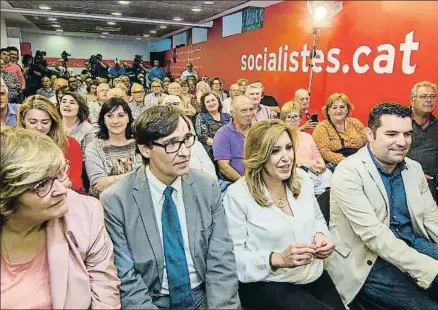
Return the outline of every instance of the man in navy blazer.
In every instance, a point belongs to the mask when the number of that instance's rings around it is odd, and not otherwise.
[[[139,150],[143,157],[144,165],[122,179],[109,188],[100,196],[105,208],[105,220],[107,229],[114,244],[115,262],[121,282],[121,298],[122,308],[152,309],[163,308],[217,309],[222,308],[233,309],[240,308],[238,293],[238,282],[232,241],[229,236],[220,190],[216,180],[204,173],[189,169],[191,150],[195,137],[190,131],[189,122],[179,109],[166,106],[155,106],[142,113],[133,125],[133,131]],[[169,230],[174,224],[179,227],[169,236]],[[174,210],[172,222],[168,218],[170,209]],[[171,242],[173,247],[168,251]]]

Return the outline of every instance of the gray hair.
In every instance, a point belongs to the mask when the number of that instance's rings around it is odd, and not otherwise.
[[[250,88],[255,89],[257,89],[261,91],[261,92],[263,91],[261,86],[257,83],[251,83],[253,84],[249,84],[246,89],[245,91],[245,95],[248,96]]]
[[[411,90],[410,94],[410,98],[411,100],[415,98],[417,95],[418,89],[422,87],[430,87],[435,91],[433,92],[437,93],[437,85],[428,81],[423,81],[416,83]]]

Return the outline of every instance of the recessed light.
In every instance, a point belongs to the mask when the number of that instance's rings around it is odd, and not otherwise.
[[[203,10],[200,8],[192,8],[191,10],[194,12],[200,12]]]
[[[61,26],[57,24],[53,24],[52,26],[56,28],[62,27]]]
[[[136,40],[141,40],[142,38],[141,37],[137,37]]]
[[[148,34],[144,34],[143,37],[150,37],[150,35]]]
[[[102,32],[102,35],[108,35],[110,33],[108,32]]]
[[[106,38],[106,36],[102,35],[98,36],[101,38]]]
[[[130,1],[118,1],[119,4],[126,5],[130,4]]]
[[[165,29],[168,27],[165,25],[160,25],[159,28],[161,29]]]
[[[49,21],[57,21],[57,18],[49,17],[51,18],[48,18]]]
[[[181,21],[184,20],[180,17],[175,17],[174,16],[173,21]]]
[[[155,30],[150,30],[149,32],[153,34],[156,34],[158,32]]]
[[[122,14],[118,12],[114,12],[110,14],[113,14],[111,15],[117,16],[121,16]]]
[[[116,22],[109,21],[105,23],[109,24],[107,25],[116,25]]]
[[[206,5],[213,5],[214,3],[214,1],[203,1],[203,4]]]
[[[63,32],[63,30],[62,29],[58,29],[55,31],[59,32]]]
[[[39,5],[39,9],[44,10],[51,10],[51,7],[45,5],[41,5],[40,7]]]

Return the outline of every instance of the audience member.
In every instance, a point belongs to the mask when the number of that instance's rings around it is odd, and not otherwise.
[[[348,116],[351,114],[353,107],[348,97],[342,93],[336,93],[329,96],[327,103],[322,109],[327,119],[321,122],[319,122],[313,133],[313,137],[325,161],[333,168],[337,165],[345,158],[355,153],[359,149],[365,145],[368,141],[363,124],[358,120]]]
[[[186,66],[186,69],[183,73],[182,71],[181,78],[182,80],[186,79],[189,76],[194,76],[197,80],[198,78],[198,74],[197,72],[193,70],[193,65],[190,61]]]
[[[245,95],[246,89],[249,83],[249,81],[247,79],[241,78],[237,81],[238,86],[239,84],[240,95]]]
[[[90,191],[94,196],[99,197],[104,190],[125,176],[135,168],[141,164],[141,157],[136,152],[136,147],[135,142],[132,138],[132,132],[131,127],[133,120],[130,108],[126,102],[120,98],[111,98],[104,103],[100,112],[98,121],[99,131],[97,134],[97,139],[93,140],[87,147],[85,151],[85,160],[86,170],[90,183]]]
[[[262,93],[262,89],[260,85],[256,83],[255,83],[248,85],[245,92],[245,96],[249,98],[253,104],[254,108],[254,116],[252,122],[255,123],[258,121],[268,119],[272,119],[277,118],[277,113],[269,110],[266,106],[260,104]]]
[[[20,67],[17,63],[18,61],[18,53],[19,53],[17,48],[10,45],[7,49],[1,49],[2,57],[1,57],[4,61],[4,69],[5,71],[13,73],[18,79],[20,81],[21,89],[25,89],[26,87],[26,83]],[[5,50],[6,53],[3,53],[3,50]]]
[[[101,83],[97,88],[97,100],[93,102],[90,102],[88,105],[90,112],[88,120],[96,129],[96,130],[100,130],[98,122],[100,113],[102,106],[107,99],[108,97],[109,85],[105,83]]]
[[[411,91],[411,104],[413,115],[413,128],[412,147],[407,156],[412,159],[419,162],[422,167],[429,185],[430,190],[436,202],[438,203],[438,119],[432,115],[436,107],[437,97],[437,89],[436,85],[426,81],[416,83]]]
[[[254,113],[254,106],[249,98],[242,96],[234,97],[232,104],[232,115],[233,119],[226,125],[219,129],[216,133],[213,143],[213,151],[214,159],[217,163],[221,181],[221,187],[222,191],[225,191],[227,186],[241,178],[244,174],[244,165],[243,161],[244,147],[244,142],[251,125]]]
[[[66,92],[61,98],[58,110],[62,118],[62,125],[66,134],[76,139],[79,143],[83,154],[85,154],[85,150],[88,144],[95,139],[95,129],[87,120],[89,113],[89,109],[83,97],[77,93],[71,92]]]
[[[197,111],[197,113],[200,113],[202,111],[202,107],[201,98],[204,94],[209,93],[211,93],[211,90],[210,85],[202,81],[199,81],[196,85],[196,95],[192,101],[192,105],[194,106]]]
[[[117,77],[121,75],[125,75],[126,73],[126,72],[125,68],[121,67],[120,66],[119,62],[116,62],[113,67],[108,70],[110,71],[108,71],[112,78],[113,77]]]
[[[181,88],[180,84],[176,82],[172,82],[171,84],[170,82],[168,89],[168,93],[169,95],[173,95],[180,96],[182,91]]]
[[[160,81],[156,80],[154,80],[151,84],[152,93],[149,94],[145,96],[145,109],[147,109],[153,106],[160,105],[162,104],[163,100],[167,95],[162,92],[162,86]]]
[[[52,89],[52,83],[50,78],[46,76],[46,77],[41,78],[41,80],[42,88],[38,89],[36,93],[36,94],[41,95],[49,99],[50,98],[55,95],[55,91],[53,87]]]
[[[149,109],[140,115],[133,125],[133,133],[140,152],[143,158],[144,165],[104,192],[101,198],[105,212],[106,227],[114,243],[115,262],[121,281],[121,298],[122,308],[224,309],[235,309],[240,308],[238,293],[236,269],[231,238],[229,236],[219,188],[215,180],[203,173],[189,169],[191,150],[196,138],[190,131],[190,126],[180,110],[166,106],[157,106]]]
[[[83,158],[80,145],[73,137],[67,136],[63,129],[61,116],[57,110],[47,98],[39,95],[35,95],[27,98],[19,107],[17,125],[20,127],[34,130],[49,136],[63,152],[65,154],[65,158],[71,162],[71,168],[68,175],[72,185],[72,189],[80,193],[85,193],[82,180],[82,169],[83,165],[82,158]]]
[[[120,82],[124,84],[127,90],[131,89],[130,88],[130,80],[128,76],[126,75],[124,75],[120,77]],[[113,87],[116,87],[117,83],[113,85],[115,86]],[[127,93],[128,95],[128,92]]]
[[[259,84],[262,90],[262,95],[261,99],[260,104],[267,107],[270,111],[272,111],[276,113],[280,113],[280,108],[277,101],[273,96],[267,95],[264,92],[264,87],[262,82],[260,81],[255,82],[258,84]]]
[[[326,189],[330,188],[332,174],[330,170],[326,168],[325,163],[311,134],[297,130],[303,116],[303,112],[299,103],[294,100],[283,105],[281,109],[280,117],[291,129],[296,130],[296,135],[295,140],[296,144],[295,149],[295,155],[297,166],[307,172],[308,175],[313,183],[315,196],[323,193]]]
[[[195,108],[189,103],[187,105],[186,103],[182,101],[180,97],[175,95],[169,95],[165,97],[163,101],[163,105],[167,105],[179,107],[182,110],[183,114],[191,119],[195,116],[196,112]]]
[[[145,102],[144,103],[145,95],[145,91],[143,86],[137,83],[132,84],[131,93],[133,99],[130,103],[129,101],[129,106],[131,109],[132,115],[134,120],[146,109]]]
[[[87,83],[87,87],[86,102],[92,102],[97,100],[97,88],[99,85],[99,83],[98,82],[94,80],[95,81],[90,81],[90,83],[86,82]]]
[[[366,132],[369,144],[347,159],[342,161],[335,171],[331,191],[330,230],[337,250],[328,261],[327,267],[345,303],[365,301],[371,302],[385,309],[438,309],[438,303],[438,208],[430,192],[427,182],[420,164],[406,157],[412,142],[412,130],[411,110],[398,104],[390,102],[377,105],[370,112]]]
[[[222,112],[222,106],[220,98],[213,92],[205,94],[201,97],[202,111],[201,113],[197,115],[195,123],[195,130],[200,142],[202,143],[210,157],[213,159],[213,152],[212,148],[215,136],[217,131],[224,126],[228,124],[231,120],[231,116],[229,114]]]
[[[55,104],[54,105],[55,107],[59,107],[59,106],[61,99],[66,92],[69,92],[69,88],[67,87],[59,87],[55,92],[56,100],[57,100]]]
[[[164,68],[160,67],[160,63],[158,60],[154,60],[154,67],[150,69],[148,76],[149,80],[151,81],[156,78],[160,80],[163,80],[165,77],[165,72]]]
[[[8,100],[8,89],[6,85],[2,82],[0,86],[0,127],[4,126],[3,125],[11,127],[16,127],[17,123],[17,113],[19,106],[19,104],[9,103]]]
[[[190,94],[194,96],[196,95],[196,90],[197,78],[194,76],[189,76],[188,75],[187,80],[189,87]],[[205,82],[207,83],[208,86],[209,84],[209,82]],[[201,81],[204,81],[205,83],[204,79]]]
[[[201,79],[203,81],[209,85],[210,85],[210,80],[209,76],[204,75]],[[195,76],[196,80],[197,80],[197,79]]]
[[[182,80],[180,83],[181,88],[181,92],[180,96],[182,101],[187,104],[188,103],[192,103],[193,96],[190,93],[188,82],[186,80]]]
[[[294,133],[281,120],[263,120],[254,125],[250,130],[246,139],[244,156],[245,168],[245,176],[229,187],[224,198],[224,203],[229,225],[229,231],[234,244],[239,282],[239,293],[244,309],[345,309],[343,303],[328,273],[324,271],[323,260],[330,256],[334,248],[324,218],[314,195],[312,182],[302,170],[297,170],[296,166]]]
[[[1,259],[1,309],[120,309],[119,281],[113,259],[113,245],[105,230],[102,205],[96,199],[75,193],[67,188],[70,163],[64,158],[64,154],[48,136],[25,129],[3,128],[1,132],[1,166],[2,194],[0,199]]]
[[[170,81],[166,81],[164,80],[162,84],[162,88],[163,88],[162,90],[164,94],[168,95],[168,90],[170,83]]]
[[[223,85],[222,81],[219,77],[215,77],[210,81],[211,91],[219,97],[221,102],[223,102],[228,97],[226,93],[224,92],[223,91]]]
[[[315,112],[310,110],[310,95],[307,89],[299,89],[295,92],[294,101],[299,102],[303,111],[304,116],[302,119],[302,123],[300,123],[300,125],[299,129],[306,132],[310,134],[312,134],[318,123],[313,121],[311,118],[311,114],[314,114],[319,115]]]
[[[232,84],[231,83],[229,90],[230,97],[229,97],[222,102],[222,104],[223,112],[226,113],[230,114],[231,110],[231,103],[234,98],[240,95],[239,85],[236,83]]]
[[[15,74],[11,72],[5,71],[5,63],[3,59],[0,59],[0,75],[8,89],[8,101],[12,103],[17,103],[15,104],[21,103],[20,95],[21,89],[21,83],[18,78]]]
[[[68,88],[69,86],[69,84],[67,80],[63,78],[57,78],[54,83],[53,86],[55,93],[54,95],[47,99],[54,105],[58,105],[58,99],[56,95],[56,91],[60,88]]]
[[[68,79],[68,80],[70,91],[75,92],[79,91],[78,90],[79,85],[77,80],[76,77],[77,76],[70,76]]]

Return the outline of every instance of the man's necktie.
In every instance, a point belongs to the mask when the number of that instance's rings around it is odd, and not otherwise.
[[[184,249],[184,244],[183,237],[176,206],[171,196],[173,191],[173,187],[167,187],[164,193],[165,198],[162,213],[162,221],[163,241],[167,275],[168,281],[171,304],[171,308],[188,309],[194,309],[187,261]]]

